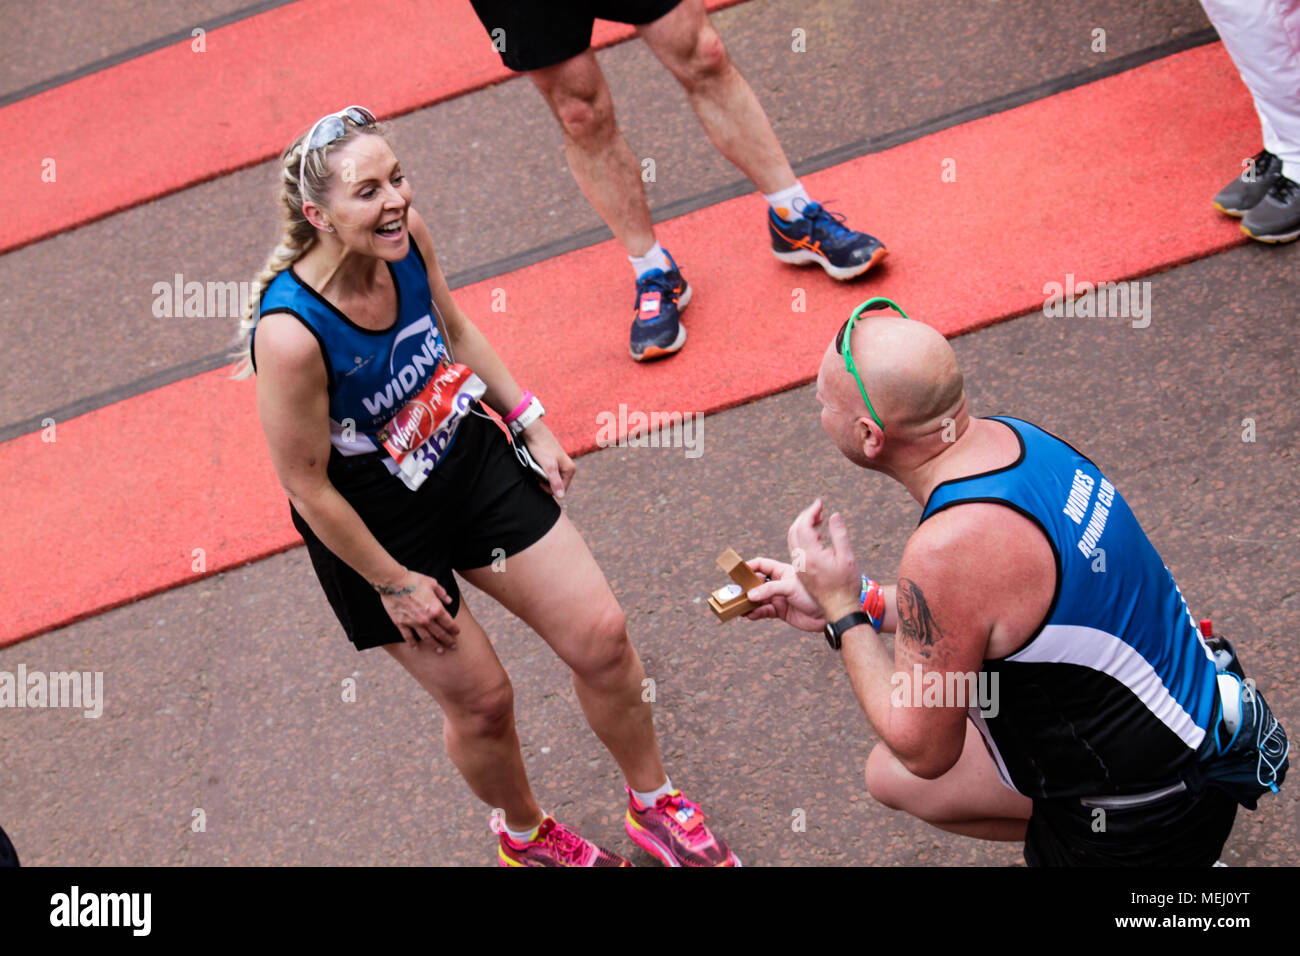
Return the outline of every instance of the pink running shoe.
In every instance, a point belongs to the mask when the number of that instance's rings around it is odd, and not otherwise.
[[[741,862],[722,840],[712,833],[706,823],[707,818],[699,806],[685,798],[679,790],[659,796],[654,806],[644,806],[627,786],[629,805],[624,825],[633,842],[669,867],[740,867]]]
[[[619,867],[631,867],[629,861],[583,838],[575,831],[546,815],[532,842],[517,842],[510,837],[497,817],[493,818],[492,829],[499,834],[499,865],[517,867],[534,866]]]

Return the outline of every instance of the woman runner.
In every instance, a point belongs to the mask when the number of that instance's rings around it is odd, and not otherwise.
[[[382,126],[367,109],[354,106],[319,120],[281,156],[282,238],[257,278],[243,324],[241,377],[256,372],[257,402],[273,465],[289,499],[292,521],[305,540],[318,579],[345,632],[359,651],[381,645],[428,691],[443,711],[447,753],[479,799],[501,811],[498,858],[502,866],[626,866],[627,860],[588,841],[544,812],[531,791],[517,738],[510,679],[459,591],[453,569],[533,628],[568,666],[587,721],[623,770],[629,804],[624,826],[634,842],[670,866],[740,865],[736,857],[708,827],[704,813],[673,786],[662,765],[649,704],[641,699],[644,671],[627,635],[623,613],[583,539],[558,506],[576,469],[544,421],[541,402],[519,386],[486,339],[455,303],[435,257],[432,240]],[[545,475],[549,493],[524,463],[523,445]],[[513,437],[484,416],[478,399],[499,413]]]

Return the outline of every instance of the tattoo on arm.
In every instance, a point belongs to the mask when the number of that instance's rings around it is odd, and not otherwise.
[[[398,588],[394,586],[374,584],[372,585],[381,595],[390,596],[405,596],[415,592],[415,585]]]
[[[899,622],[898,636],[912,644],[921,657],[928,660],[936,643],[944,637],[936,622],[920,587],[910,579],[900,578],[897,585],[896,598]]]

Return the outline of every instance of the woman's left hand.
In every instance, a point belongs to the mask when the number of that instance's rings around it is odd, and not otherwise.
[[[540,419],[528,427],[522,435],[529,452],[541,467],[548,474],[551,494],[558,500],[563,499],[576,471],[576,466],[545,423]]]

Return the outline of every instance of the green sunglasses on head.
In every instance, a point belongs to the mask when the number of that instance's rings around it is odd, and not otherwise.
[[[855,321],[865,311],[881,308],[891,308],[904,318],[909,318],[905,312],[892,300],[882,297],[874,297],[864,302],[855,308],[841,332],[837,346],[844,360],[846,369],[856,380],[867,408],[875,422],[883,430],[883,423],[875,411],[868,397],[861,378],[856,369],[851,351],[851,335]]]

